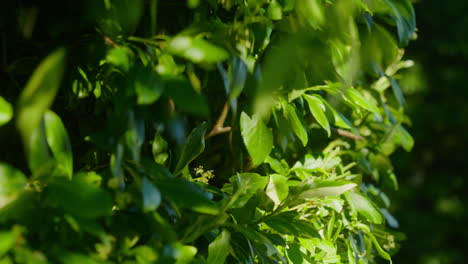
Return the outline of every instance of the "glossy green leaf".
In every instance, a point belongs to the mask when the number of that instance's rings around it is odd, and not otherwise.
[[[251,119],[247,114],[242,112],[240,119],[241,132],[243,140],[248,152],[252,158],[253,165],[256,166],[264,162],[273,147],[273,135],[271,131],[264,123],[258,115],[254,115]]]
[[[59,86],[65,67],[65,49],[58,49],[45,58],[35,70],[21,94],[18,103],[17,125],[22,137],[23,142],[30,169],[34,171],[47,163],[49,155],[45,139],[45,134],[41,127],[41,123],[43,119],[43,115],[53,102]]]
[[[289,190],[288,183],[288,178],[282,175],[276,174],[271,174],[269,178],[269,180],[268,184],[266,188],[266,195],[277,205],[279,205],[288,195]]]
[[[230,231],[224,230],[215,238],[215,240],[209,244],[208,249],[208,253],[207,264],[212,264],[225,263],[225,261],[229,253],[231,247],[230,242],[231,236],[229,232]]]
[[[189,60],[196,63],[213,63],[225,60],[229,57],[229,53],[224,50],[224,49],[214,45],[207,41],[202,38],[192,38],[188,36],[178,36],[172,39],[167,48],[169,52],[175,55],[180,56]]]
[[[143,209],[145,212],[152,211],[156,210],[159,206],[161,203],[162,198],[161,197],[160,191],[153,185],[151,181],[144,177],[142,183],[142,187],[143,205]]]
[[[66,212],[80,218],[91,219],[100,217],[110,215],[113,204],[111,196],[107,192],[100,188],[89,184],[81,180],[76,180],[70,181],[58,178],[48,184],[47,190],[48,195],[54,205],[56,205]]]
[[[13,115],[13,109],[10,103],[7,101],[1,96],[0,97],[0,126],[1,126],[9,122],[11,119]]]
[[[307,130],[306,128],[303,124],[296,111],[296,109],[293,105],[285,103],[283,107],[284,113],[284,115],[290,126],[296,135],[301,141],[304,147],[305,145],[306,147],[308,140]]]
[[[190,134],[187,139],[174,171],[174,175],[179,175],[186,166],[199,155],[202,153],[205,147],[205,137],[207,126],[206,122],[203,122],[195,128]]]
[[[330,127],[326,114],[325,115],[326,108],[322,101],[323,100],[320,100],[318,96],[314,95],[309,95],[305,94],[303,97],[307,102],[311,113],[317,121],[327,132],[328,136],[331,134]]]
[[[298,219],[296,213],[292,212],[287,212],[279,214],[267,219],[265,222],[268,226],[272,228],[279,233],[304,238],[320,237],[318,232],[313,225],[311,221],[304,220]]]
[[[343,95],[345,100],[351,104],[356,105],[374,113],[378,115],[380,114],[379,111],[378,107],[376,105],[366,98],[359,92],[355,89],[351,87],[347,88],[346,88]]]
[[[367,197],[359,193],[353,192],[349,192],[345,194],[346,199],[350,205],[352,209],[358,213],[363,216],[369,221],[373,223],[380,224],[384,221],[381,214],[377,208],[371,203]]]
[[[177,251],[176,260],[175,264],[190,264],[197,253],[197,251],[198,251],[196,247],[187,245],[178,245],[175,247]]]
[[[48,145],[56,161],[61,173],[64,173],[67,177],[71,179],[73,172],[73,157],[70,140],[67,132],[59,116],[53,112],[49,110],[44,115],[45,132]]]
[[[299,199],[307,199],[317,197],[335,196],[340,195],[350,190],[356,186],[356,184],[348,181],[320,181],[318,182],[306,182],[298,186],[296,193]]]

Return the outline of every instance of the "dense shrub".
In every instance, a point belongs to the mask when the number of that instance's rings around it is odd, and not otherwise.
[[[411,123],[404,113],[405,100],[398,84],[398,70],[411,66],[411,61],[402,61],[402,49],[415,34],[414,10],[408,0],[355,0],[351,1],[289,0],[124,1],[69,2],[5,6],[1,19],[3,49],[0,112],[2,147],[0,174],[0,255],[2,263],[315,263],[376,263],[378,258],[390,259],[403,235],[396,231],[398,223],[388,210],[391,202],[386,193],[399,189],[389,156],[400,145],[409,152],[414,141],[403,125]]]

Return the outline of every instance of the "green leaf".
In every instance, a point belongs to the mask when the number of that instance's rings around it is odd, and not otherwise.
[[[387,75],[385,75],[390,82],[392,87],[393,92],[400,106],[404,106],[405,104],[405,99],[402,91],[396,80],[391,77]]]
[[[56,160],[57,165],[61,173],[63,172],[70,180],[73,174],[73,158],[71,146],[68,134],[59,116],[52,111],[48,110],[44,115],[45,130],[46,138],[48,144]]]
[[[410,133],[402,126],[398,124],[396,133],[395,135],[400,143],[407,152],[411,151],[414,145],[414,140]]]
[[[231,205],[230,208],[238,208],[243,207],[254,194],[258,191],[264,189],[268,181],[268,177],[262,176],[255,173],[242,173],[231,177],[230,180],[233,186],[231,201],[230,200]]]
[[[176,260],[175,264],[190,264],[192,261],[197,252],[198,251],[196,247],[191,246],[187,245],[179,245],[179,244],[175,246],[175,248],[177,251]]]
[[[245,112],[241,112],[240,123],[242,137],[247,150],[252,158],[253,165],[256,166],[264,162],[273,147],[273,137],[272,133],[267,126],[266,126],[258,115],[254,115],[251,119]]]
[[[297,114],[296,109],[293,105],[286,103],[284,104],[283,105],[284,115],[289,124],[296,135],[301,141],[304,147],[305,145],[306,147],[308,140],[307,130],[304,126],[303,123]]]
[[[288,195],[289,190],[288,185],[288,178],[282,175],[276,174],[272,174],[269,178],[269,182],[266,188],[266,195],[276,204],[274,205],[279,205]]]
[[[307,101],[311,113],[320,125],[326,130],[329,137],[330,137],[331,132],[329,123],[325,113],[326,109],[325,105],[323,104],[322,100],[319,99],[319,96],[313,95],[308,95],[306,94],[302,97]]]
[[[13,231],[3,231],[5,232],[0,232],[0,258],[4,256],[11,248],[13,248],[18,238],[18,236],[17,232]]]
[[[148,179],[148,178],[144,177],[142,183],[143,208],[144,212],[152,211],[156,210],[159,206],[161,202],[161,195],[159,191]]]
[[[188,137],[181,154],[175,169],[174,172],[175,176],[179,175],[186,166],[199,155],[202,153],[205,147],[205,135],[207,127],[206,121],[194,128]]]
[[[374,113],[378,115],[380,115],[378,107],[373,103],[369,100],[367,99],[360,93],[355,89],[351,87],[345,89],[343,96],[344,100],[351,104],[352,105],[356,105]]]
[[[212,201],[208,198],[209,194],[203,188],[192,182],[186,180],[182,178],[168,178],[164,179],[159,179],[154,182],[164,197],[173,201],[178,207],[189,209],[196,212],[207,214],[215,215],[219,213],[219,209],[217,205]]]
[[[29,166],[32,171],[38,169],[43,165],[47,163],[49,155],[45,140],[44,132],[41,127],[44,112],[49,108],[53,101],[57,92],[65,67],[65,49],[61,48],[53,52],[41,62],[34,72],[20,96],[18,103],[17,125],[22,137],[23,142]]]
[[[109,50],[106,56],[106,58],[107,62],[116,66],[120,68],[125,71],[128,71],[130,68],[130,55],[132,51],[127,47],[123,46],[119,46],[121,47],[116,47]]]
[[[368,232],[367,234],[371,239],[374,246],[374,247],[379,255],[380,256],[385,259],[387,260],[392,264],[391,256],[384,250],[382,248],[375,237],[372,233]]]
[[[385,1],[391,9],[391,13],[395,20],[397,28],[399,40],[401,46],[406,46],[411,38],[416,29],[416,22],[415,13],[411,1],[407,0],[385,0]]]
[[[298,237],[305,238],[320,237],[320,235],[311,222],[306,220],[297,219],[297,213],[293,212],[286,212],[271,217],[264,222],[270,227],[276,231],[281,234],[290,235]]]
[[[111,196],[104,190],[81,180],[77,180],[69,181],[64,179],[57,178],[48,184],[47,190],[50,200],[65,211],[80,218],[91,219],[100,217],[110,215],[113,204]]]
[[[359,193],[353,192],[349,192],[345,194],[345,197],[352,209],[352,210],[357,212],[363,216],[368,220],[373,223],[380,224],[384,221],[383,220],[382,216],[377,208],[371,203],[367,197]]]
[[[151,104],[155,102],[162,94],[164,88],[164,84],[162,80],[152,68],[152,67],[138,67],[135,73],[135,78],[134,83],[137,96],[137,100],[138,104],[146,105],[147,104]]]
[[[60,252],[58,256],[58,259],[60,259],[61,263],[74,264],[98,264],[102,262],[100,262],[96,260],[91,257],[81,254],[75,253],[70,251],[60,250]]]
[[[282,8],[280,4],[275,0],[273,0],[268,7],[267,12],[269,18],[273,20],[281,20],[282,18]]]
[[[192,38],[188,36],[178,36],[171,40],[167,48],[168,51],[173,54],[184,58],[196,63],[214,63],[225,60],[229,57],[229,53],[222,48],[216,46],[201,38]]]
[[[306,181],[297,187],[296,193],[298,199],[308,199],[316,197],[336,196],[344,193],[350,190],[356,186],[356,184],[348,181],[315,181],[317,182]]]
[[[10,121],[13,115],[13,109],[10,103],[7,101],[1,96],[0,97],[0,126],[2,126]]]
[[[230,234],[227,230],[223,230],[215,239],[214,241],[209,244],[208,249],[208,253],[207,264],[212,264],[225,263],[225,261],[229,253],[231,247],[230,244],[230,239],[231,235]]]
[[[164,86],[169,88],[164,89],[164,95],[170,97],[175,102],[176,110],[180,110],[183,112],[189,113],[204,117],[208,116],[209,112],[208,104],[205,97],[199,94],[191,87],[189,82],[185,78],[181,76],[162,76],[164,82]]]
[[[0,208],[1,208],[19,193],[23,190],[26,183],[26,176],[19,170],[7,164],[0,162]]]

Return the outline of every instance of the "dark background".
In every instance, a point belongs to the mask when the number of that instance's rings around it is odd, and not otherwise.
[[[394,263],[435,264],[468,263],[465,257],[468,253],[467,240],[468,236],[466,203],[468,202],[467,177],[468,160],[466,135],[468,131],[468,105],[466,101],[468,90],[468,1],[462,0],[441,1],[433,0],[422,0],[415,3],[418,32],[418,39],[410,44],[406,52],[406,57],[415,61],[415,67],[407,71],[400,82],[408,94],[408,112],[414,125],[410,130],[416,141],[413,151],[409,153],[399,152],[393,158],[400,184],[400,191],[394,195],[395,211],[400,222],[401,230],[408,236],[399,253],[395,256]]]

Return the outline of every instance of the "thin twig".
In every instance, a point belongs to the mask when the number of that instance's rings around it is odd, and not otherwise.
[[[342,129],[336,128],[332,128],[338,135],[349,138],[355,140],[359,141],[363,141],[364,139],[364,138],[358,135],[356,135],[352,133]]]
[[[216,135],[228,132],[230,132],[232,128],[229,126],[225,127],[224,125],[227,115],[229,107],[229,104],[230,103],[226,102],[220,114],[220,115],[213,128],[205,137],[206,139]]]

